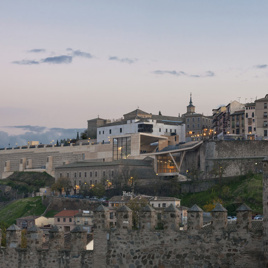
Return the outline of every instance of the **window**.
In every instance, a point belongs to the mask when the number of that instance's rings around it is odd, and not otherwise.
[[[95,177],[99,176],[98,175],[97,171],[95,171]]]
[[[161,132],[161,128],[159,128],[159,132]]]
[[[267,130],[264,130],[264,136],[267,137]]]
[[[79,172],[79,177],[81,177],[81,172]]]
[[[84,176],[87,177],[87,172],[86,173],[85,171]]]
[[[92,177],[92,172],[90,172],[90,177]]]
[[[172,131],[172,129],[170,129],[170,134]]]
[[[267,121],[264,121],[263,126],[266,127],[267,127]]]
[[[104,135],[104,130],[103,133]]]
[[[163,203],[162,206],[163,207],[165,208],[166,207],[166,203]]]
[[[109,134],[113,133],[112,132],[111,128],[109,131]]]
[[[122,133],[122,128],[120,128],[120,133]]]
[[[246,118],[248,118],[248,113],[246,113]]]
[[[267,103],[264,103],[264,109],[267,109]]]
[[[168,129],[166,129],[166,132],[168,132]]]
[[[63,218],[63,222],[66,222],[66,218]]]
[[[199,123],[200,119],[200,118],[198,117],[197,119]]]
[[[114,171],[112,169],[111,175],[114,176]]]
[[[160,204],[158,204],[158,207],[160,207]]]
[[[77,176],[76,171],[74,174],[75,179]]]
[[[154,203],[150,204],[153,206],[151,207],[154,207]]]
[[[264,112],[264,118],[267,118],[267,112]]]
[[[81,180],[79,180],[79,186],[81,186],[82,182],[81,184]]]
[[[106,173],[105,175],[105,171],[103,171],[103,177],[105,177]]]
[[[92,185],[92,180],[90,180],[90,185]]]
[[[101,135],[101,131],[99,131],[99,135]]]
[[[95,186],[97,184],[97,180],[95,180]]]
[[[69,218],[69,222],[72,222],[72,218]]]
[[[195,120],[195,118],[192,118],[193,123]]]
[[[60,178],[62,178],[62,173],[60,173]]]
[[[248,127],[248,131],[249,133],[252,132],[252,127],[250,127],[252,126]]]
[[[254,117],[254,112],[252,112],[252,117]]]
[[[189,122],[189,118],[187,118],[187,122]]]
[[[60,218],[57,218],[57,222],[60,222]]]

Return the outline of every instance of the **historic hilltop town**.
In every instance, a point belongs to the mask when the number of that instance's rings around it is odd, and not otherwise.
[[[267,242],[268,214],[268,135],[267,112],[268,94],[250,103],[231,102],[212,111],[212,115],[208,116],[197,112],[191,93],[185,113],[172,116],[150,113],[137,109],[125,114],[117,120],[99,118],[89,119],[85,133],[78,133],[76,139],[72,138],[52,144],[42,144],[38,141],[31,141],[22,146],[0,148],[0,196],[1,200],[0,217],[1,227],[0,238],[1,242],[0,267],[81,267],[85,268],[118,267],[146,267],[150,268],[159,267],[268,267]],[[202,193],[214,196],[210,201],[203,201]]]

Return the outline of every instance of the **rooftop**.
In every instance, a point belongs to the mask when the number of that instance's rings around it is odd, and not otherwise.
[[[60,212],[55,215],[54,217],[72,217],[79,213],[79,210],[64,210]]]

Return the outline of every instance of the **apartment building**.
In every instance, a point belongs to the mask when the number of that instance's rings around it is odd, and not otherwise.
[[[257,117],[256,131],[257,137],[260,138],[268,139],[268,94],[266,94],[264,98],[258,99],[255,102],[256,106],[255,107],[256,119]]]

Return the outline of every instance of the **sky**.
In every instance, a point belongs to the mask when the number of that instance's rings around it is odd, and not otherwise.
[[[125,0],[45,0],[11,0],[0,2],[0,48],[1,58],[0,65],[1,75],[0,130],[8,135],[18,135],[19,126],[35,126],[48,128],[82,129],[87,127],[87,120],[98,117],[112,119],[117,119],[129,112],[138,108],[151,113],[175,116],[186,112],[191,92],[196,111],[211,116],[212,109],[228,103],[233,100],[239,100],[243,103],[264,97],[267,92],[268,72],[268,15],[268,1],[230,0],[221,1],[209,0],[137,0],[133,1]]]

